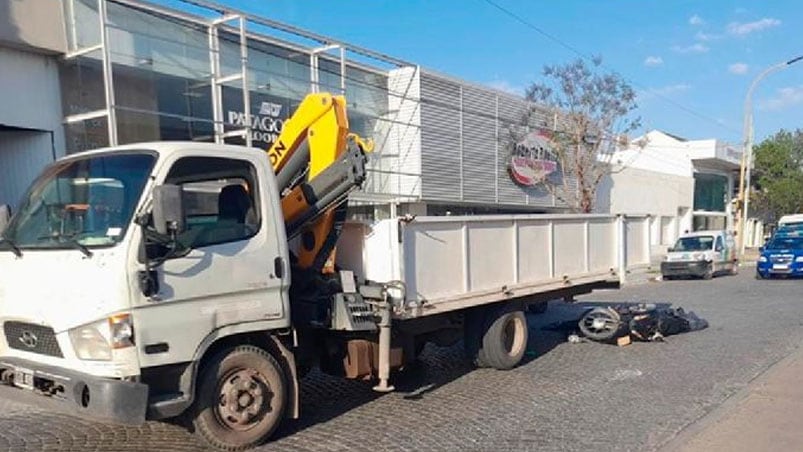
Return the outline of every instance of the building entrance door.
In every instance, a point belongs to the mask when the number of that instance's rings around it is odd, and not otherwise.
[[[4,126],[0,124],[0,205],[9,205],[14,210],[30,184],[46,165],[54,160],[55,151],[50,132]]]

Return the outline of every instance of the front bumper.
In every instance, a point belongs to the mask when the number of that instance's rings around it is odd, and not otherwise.
[[[69,408],[76,410],[80,415],[102,420],[131,425],[138,425],[144,423],[148,399],[148,386],[141,383],[99,377],[63,368],[45,365],[23,359],[8,357],[0,357],[0,384],[18,387],[20,382],[15,383],[14,378],[22,375],[17,371],[22,371],[33,378],[23,383],[31,388],[21,390],[41,395],[34,400],[41,400],[43,406],[47,406],[47,399],[57,399]]]
[[[661,263],[661,272],[663,276],[695,276],[702,277],[709,269],[710,263],[706,261],[687,261],[681,262],[665,261]]]
[[[756,270],[762,277],[779,276],[803,276],[803,264],[799,263],[791,263],[787,265],[778,265],[770,263],[758,263]]]

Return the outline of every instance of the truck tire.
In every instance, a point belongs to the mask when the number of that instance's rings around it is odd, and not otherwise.
[[[268,440],[284,418],[287,405],[287,386],[285,376],[280,365],[271,354],[256,346],[241,345],[223,351],[214,356],[205,366],[200,378],[199,387],[193,411],[193,426],[203,440],[211,447],[226,451],[240,451],[254,447]]]
[[[477,354],[476,363],[479,367],[489,367],[501,370],[507,370],[512,368],[520,362],[527,348],[528,340],[528,327],[525,315],[522,311],[503,312],[494,320],[484,334]]]

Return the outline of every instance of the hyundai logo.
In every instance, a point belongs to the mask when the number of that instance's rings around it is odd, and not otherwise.
[[[38,342],[38,339],[36,335],[30,331],[23,331],[19,338],[19,340],[22,344],[31,349],[35,348]]]

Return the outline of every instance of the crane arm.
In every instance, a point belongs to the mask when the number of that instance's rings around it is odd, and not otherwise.
[[[298,255],[298,264],[300,268],[321,271],[332,254],[342,225],[345,220],[345,202],[349,193],[362,185],[365,178],[365,153],[373,151],[373,143],[349,132],[345,97],[324,93],[313,93],[306,96],[290,119],[286,122],[280,135],[268,151],[269,158],[277,177],[277,183],[282,196],[282,207],[288,238],[301,234],[301,248]]]

